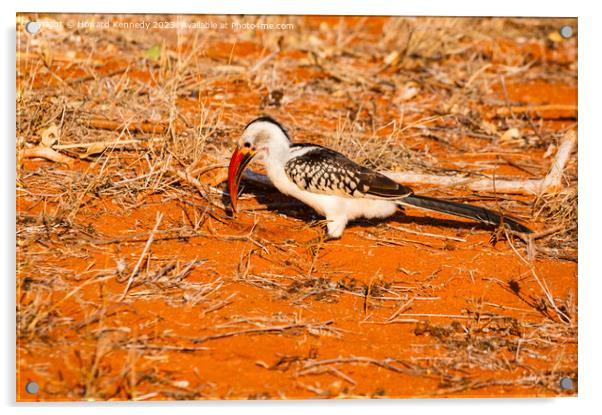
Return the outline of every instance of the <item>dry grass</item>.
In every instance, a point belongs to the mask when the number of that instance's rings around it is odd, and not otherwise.
[[[353,310],[360,303],[362,324],[415,327],[412,334],[432,358],[365,356],[284,355],[261,366],[268,371],[292,374],[305,390],[321,397],[352,397],[360,379],[347,373],[351,367],[379,368],[396,376],[436,378],[439,392],[453,394],[495,386],[516,386],[558,393],[558,376],[576,377],[575,355],[561,356],[551,369],[540,369],[547,356],[576,341],[576,300],[540,291],[527,295],[511,284],[498,283],[526,304],[523,318],[508,317],[507,308],[481,313],[472,303],[459,313],[433,317],[411,310],[414,306],[440,300],[439,292],[448,280],[439,280],[438,272],[392,281],[390,277],[357,275],[343,269],[334,269],[322,258],[328,248],[320,238],[320,224],[306,223],[311,216],[298,206],[302,219],[289,218],[287,223],[301,233],[318,236],[309,243],[272,238],[270,225],[277,212],[257,209],[250,228],[236,228],[224,210],[223,165],[233,141],[252,116],[267,112],[287,125],[296,141],[314,141],[341,151],[360,163],[373,168],[445,173],[462,171],[475,177],[500,166],[518,166],[532,175],[543,176],[549,166],[543,157],[521,158],[521,152],[548,149],[563,134],[547,118],[527,113],[500,117],[491,110],[517,104],[504,95],[502,86],[517,80],[575,85],[573,63],[550,60],[502,46],[494,39],[543,38],[559,23],[555,20],[490,19],[389,19],[379,37],[343,21],[307,28],[302,17],[292,18],[298,31],[248,36],[151,32],[145,35],[99,31],[78,35],[64,31],[47,37],[18,39],[17,150],[43,145],[45,133],[56,127],[59,141],[49,145],[73,160],[73,166],[20,159],[17,175],[17,333],[22,363],[36,351],[58,351],[34,372],[47,381],[45,396],[75,399],[193,399],[222,397],[210,383],[187,384],[175,373],[155,365],[169,354],[198,356],[220,341],[259,336],[294,338],[346,339],[351,334],[340,327],[349,318],[315,319],[302,312],[337,305]],[[566,173],[568,186],[562,193],[521,200],[486,194],[462,194],[451,197],[502,206],[506,212],[529,214],[532,221],[563,229],[537,240],[538,258],[577,260],[577,182],[575,161]],[[386,246],[412,246],[439,255],[470,239],[472,229],[441,237],[407,224],[414,234],[400,236],[400,229],[373,224],[376,228],[356,233],[366,250]],[[194,254],[188,244],[240,243],[244,248],[237,271],[225,273],[220,263]],[[250,288],[294,312],[270,314],[221,315]],[[168,309],[174,333],[157,329],[166,325],[163,315],[137,322],[136,313],[155,308]],[[445,157],[473,153],[496,153],[498,158],[469,162]],[[334,377],[344,386],[331,388],[308,381],[325,375]],[[520,137],[508,144],[500,139],[509,128],[520,129]],[[527,256],[528,244],[512,239],[518,254]],[[494,256],[489,247],[476,244],[470,248]],[[511,270],[520,287],[529,277]],[[195,321],[201,333],[191,334],[186,321]],[[270,272],[256,271],[257,262],[270,265]],[[361,396],[388,397],[387,390]],[[300,52],[301,57],[280,56],[286,51]],[[280,22],[276,16],[250,19]],[[473,275],[463,269],[457,273],[467,280]],[[51,366],[63,367],[58,377]],[[154,214],[164,210],[161,222]]]
[[[537,199],[533,206],[534,212],[534,217],[546,222],[549,228],[559,228],[558,232],[550,235],[545,239],[544,244],[547,253],[553,257],[576,258],[577,254],[578,228],[577,230],[578,218],[578,200],[577,185],[572,185],[555,194],[545,195]]]

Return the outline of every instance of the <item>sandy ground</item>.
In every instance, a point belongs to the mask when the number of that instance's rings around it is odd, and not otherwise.
[[[486,206],[517,217],[543,235],[530,247],[518,236],[467,221],[407,208],[386,221],[361,221],[351,224],[340,240],[324,242],[322,217],[271,189],[246,183],[235,218],[228,208],[224,164],[245,124],[258,115],[269,114],[286,125],[295,141],[312,141],[333,147],[366,166],[386,170],[523,180],[545,177],[564,132],[577,129],[577,38],[560,38],[558,28],[577,20],[336,17],[246,17],[184,16],[179,21],[293,24],[292,30],[211,30],[49,28],[32,37],[21,30],[27,20],[107,22],[175,21],[169,16],[85,16],[19,15],[17,61],[17,400],[94,400],[364,398],[576,395],[577,391],[577,154],[572,155],[557,194],[517,195],[469,191],[466,187],[415,186],[416,192]],[[34,147],[50,153],[53,160],[25,156]],[[41,387],[37,394],[26,393],[25,385],[33,380]],[[559,379],[572,378],[574,388],[562,391]]]

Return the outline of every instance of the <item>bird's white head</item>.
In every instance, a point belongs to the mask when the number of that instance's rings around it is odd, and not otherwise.
[[[238,145],[241,150],[248,149],[254,153],[254,158],[260,161],[265,162],[278,159],[287,155],[291,143],[289,135],[283,127],[275,120],[270,117],[261,117],[252,121],[246,126],[242,135],[239,140]]]
[[[230,160],[228,180],[228,186],[233,210],[236,211],[238,187],[241,180],[243,171],[254,158],[265,164],[284,164],[287,160],[291,143],[290,138],[284,128],[275,120],[270,117],[260,117],[250,122],[245,128],[242,135],[239,140]]]

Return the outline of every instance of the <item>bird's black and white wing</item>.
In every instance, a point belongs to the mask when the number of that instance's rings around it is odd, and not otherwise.
[[[401,199],[413,193],[412,189],[396,182],[379,173],[359,165],[336,151],[316,145],[302,144],[291,145],[291,157],[287,162],[284,168],[288,178],[300,188],[307,191],[315,193],[341,196],[354,198],[359,197],[368,197],[382,199]]]

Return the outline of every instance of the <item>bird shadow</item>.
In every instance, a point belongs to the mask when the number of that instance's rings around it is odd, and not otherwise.
[[[412,224],[470,231],[479,230],[491,232],[494,228],[493,226],[475,221],[468,221],[433,217],[425,210],[419,210],[424,212],[425,216],[407,214],[405,207],[400,206],[395,214],[386,218],[366,219],[360,219],[352,221],[348,224],[348,228],[359,227],[367,228],[383,223]],[[307,222],[323,219],[323,217],[319,215],[311,208],[293,198],[272,191],[268,191],[264,188],[250,184],[247,184],[244,188],[245,194],[254,196],[258,203],[264,205],[266,210],[272,212]],[[230,207],[230,197],[225,191],[222,196],[222,203],[226,206]],[[233,215],[231,208],[227,215]]]

